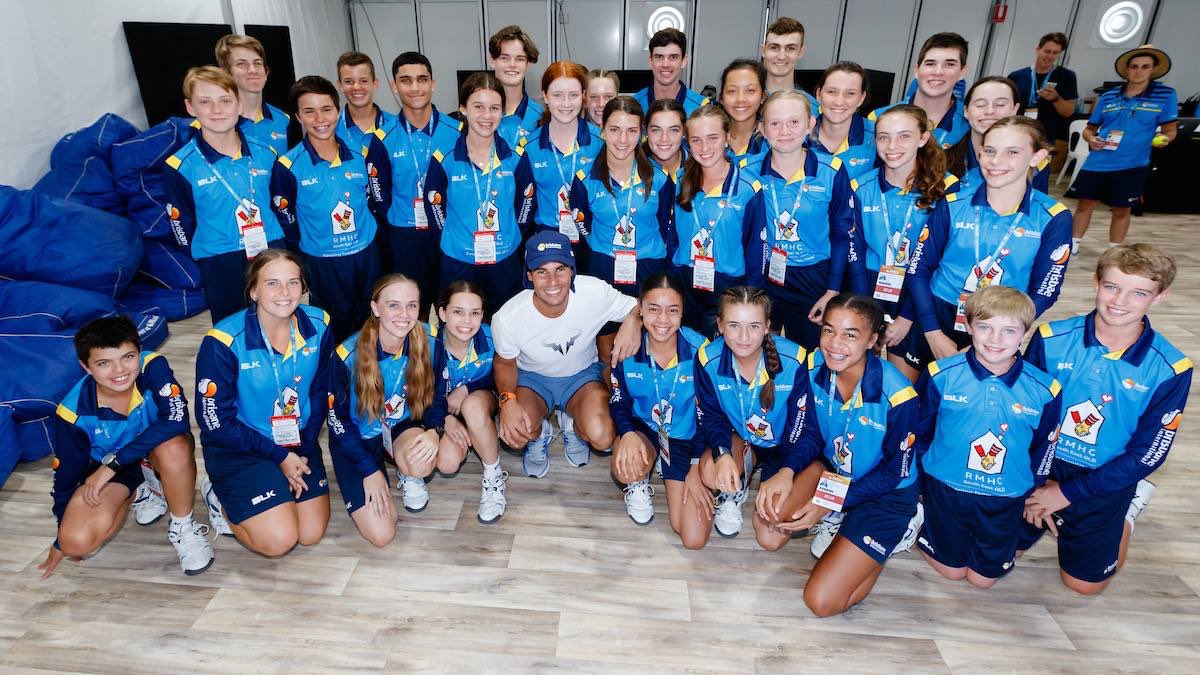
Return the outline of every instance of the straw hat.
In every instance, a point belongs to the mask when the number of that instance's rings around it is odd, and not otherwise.
[[[1123,78],[1127,78],[1126,73],[1129,61],[1136,56],[1150,56],[1154,57],[1156,64],[1151,74],[1151,80],[1157,80],[1167,74],[1171,68],[1171,59],[1166,53],[1148,44],[1146,44],[1122,53],[1115,61],[1114,66],[1116,73]]]

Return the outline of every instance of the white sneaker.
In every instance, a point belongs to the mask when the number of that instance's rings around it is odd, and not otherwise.
[[[156,522],[166,514],[168,509],[167,503],[162,495],[155,492],[147,482],[144,482],[137,487],[132,507],[138,525],[147,526]]]
[[[429,500],[429,493],[423,478],[407,476],[397,473],[402,491],[402,499],[404,507],[409,513],[417,513],[422,511],[427,507]]]
[[[227,521],[222,512],[221,504],[215,493],[210,480],[205,478],[201,485],[201,490],[208,513],[211,529],[219,535],[230,536],[234,535]]]
[[[504,515],[506,508],[506,499],[505,492],[508,475],[507,471],[501,471],[491,476],[485,475],[482,480],[482,488],[478,513],[478,520],[484,524],[491,524]]]
[[[1137,484],[1135,494],[1131,501],[1124,519],[1130,524],[1131,530],[1134,528],[1136,519],[1141,515],[1156,490],[1155,484],[1145,479],[1141,479]]]
[[[564,456],[570,465],[577,468],[586,465],[590,459],[590,446],[575,433],[573,418],[562,410],[557,410],[557,419],[563,438]]]
[[[205,536],[209,531],[209,527],[190,519],[177,527],[173,524],[168,529],[168,539],[176,550],[182,570],[185,575],[192,576],[200,574],[207,570],[213,563],[215,556],[213,548]]]
[[[839,512],[830,512],[815,528],[814,538],[810,546],[810,551],[814,557],[820,558],[832,542],[840,528],[844,514]]]
[[[627,514],[638,525],[645,525],[650,523],[654,516],[653,499],[654,489],[646,479],[626,485],[624,489],[624,498]]]
[[[739,491],[739,493],[721,493],[718,497],[713,521],[715,529],[720,536],[727,538],[734,538],[740,533],[743,522],[743,517],[741,511],[741,504],[737,499],[738,494],[745,491]]]
[[[910,550],[915,543],[924,523],[924,512],[922,503],[918,502],[916,506],[916,511],[910,521],[902,538],[893,550],[889,557]]]

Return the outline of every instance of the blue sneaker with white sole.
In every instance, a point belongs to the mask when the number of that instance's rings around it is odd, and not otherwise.
[[[548,448],[554,436],[552,427],[548,420],[542,419],[541,436],[527,443],[523,463],[525,474],[532,478],[542,478],[547,474],[549,467]]]
[[[564,411],[559,410],[557,416],[559,427],[562,432],[565,457],[569,464],[577,468],[586,465],[590,459],[590,446],[575,433],[573,418]]]

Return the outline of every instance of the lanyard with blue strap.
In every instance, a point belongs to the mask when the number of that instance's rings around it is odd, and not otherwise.
[[[407,361],[398,369],[390,389],[385,387],[383,404],[380,418],[382,429],[382,441],[385,448],[392,453],[392,441],[391,426],[389,419],[391,412],[401,411],[401,418],[406,402],[405,381],[408,362]],[[399,395],[400,401],[398,407],[389,410],[389,401],[393,395]],[[405,355],[407,342],[406,336],[399,353],[391,357],[393,360]]]
[[[850,476],[849,472],[843,472],[843,465],[850,456],[850,442],[852,438],[849,429],[853,417],[852,408],[861,395],[862,385],[862,378],[860,378],[850,397],[843,405],[852,409],[844,415],[843,433],[841,435],[841,447],[835,446],[835,470],[838,475]],[[837,390],[836,385],[837,373],[830,369],[830,381],[827,406],[827,416],[832,426],[835,410],[838,406],[836,399]]]
[[[275,350],[260,322],[260,333],[265,346],[266,356],[273,375],[280,415],[272,415],[270,419],[273,442],[278,446],[293,447],[301,444],[300,430],[301,402],[297,389],[294,410],[288,410],[291,406],[287,399],[287,393],[280,376],[280,367],[275,358]],[[288,346],[282,360],[287,360],[286,354],[290,352],[292,358],[291,379],[292,384],[298,384],[299,378],[297,374],[299,351],[297,346],[295,318],[291,318]]]
[[[776,240],[793,241],[798,240],[798,222],[796,214],[802,202],[808,177],[806,174],[799,182],[795,198],[789,210],[783,212],[779,207],[778,193],[781,188],[773,182],[768,193],[771,199],[771,204],[777,225]],[[786,187],[787,179],[785,176],[783,187]]]
[[[615,195],[613,195],[614,207],[617,217],[613,245],[628,248],[636,248],[636,239],[634,231],[635,226],[633,220],[634,213],[633,202],[633,196],[636,191],[634,183],[637,176],[637,167],[635,162],[631,167],[630,175],[627,183],[628,188],[615,179],[616,187],[626,192],[626,207],[623,214],[617,207],[619,203]]]
[[[983,225],[981,207],[975,206],[974,252],[975,260],[963,283],[961,292],[958,299],[954,324],[954,330],[967,333],[966,302],[970,294],[983,287],[991,284],[1001,271],[1001,262],[1010,253],[1006,246],[1023,221],[1024,214],[1019,212],[995,248],[986,259],[980,257],[980,235]],[[986,270],[982,264],[985,259],[988,263]]]
[[[717,203],[717,218],[709,220],[710,230],[706,230],[700,225],[699,211],[708,200],[701,185],[699,199],[693,199],[691,213],[697,233],[693,236],[690,254],[693,271],[693,287],[711,292],[715,289],[716,233],[731,198],[731,193],[740,177],[740,170],[736,164],[731,163],[732,175],[730,182],[730,193],[722,192]],[[703,235],[707,234],[707,241]]]
[[[573,244],[578,242],[580,233],[571,208],[569,195],[573,178],[576,174],[577,162],[581,149],[577,140],[573,138],[569,150],[571,161],[569,172],[564,174],[562,162],[562,155],[551,139],[551,146],[550,153],[553,157],[560,181],[560,187],[556,193],[557,204],[558,228],[561,233],[569,238]],[[547,126],[545,133],[549,136],[549,127]]]
[[[246,155],[246,162],[248,178],[249,200],[235,190],[213,162],[208,162],[209,169],[236,202],[234,221],[248,259],[251,259],[268,248],[264,226],[256,200],[252,159]]]
[[[752,378],[745,388],[749,401],[747,406],[747,399],[743,395],[743,389],[738,382],[742,377],[734,359],[735,380],[733,385],[733,389],[737,398],[739,412],[741,423],[740,435],[750,429],[749,422],[757,393],[761,386],[761,374],[765,369],[765,355],[761,355]]]
[[[475,199],[479,204],[479,208],[474,212],[479,217],[478,230],[494,230],[494,227],[487,227],[487,221],[484,217],[484,212],[489,211],[488,206],[495,208],[491,201],[492,191],[492,176],[496,176],[496,146],[494,142],[482,169],[478,168],[467,156],[467,163],[471,165],[471,179],[475,186]],[[487,182],[483,184],[483,192],[479,192],[479,177],[480,173],[487,173]]]
[[[888,264],[886,259],[891,258],[894,264],[900,266],[905,264],[907,257],[906,253],[908,246],[908,237],[912,224],[911,216],[915,207],[916,199],[911,199],[903,219],[903,229],[899,231],[899,245],[893,246],[892,239],[893,230],[891,225],[890,212],[886,191],[881,190],[882,215],[884,220],[885,229],[887,236],[885,241],[886,249],[884,264]]]
[[[1053,74],[1057,66],[1052,65],[1045,77],[1040,85],[1037,84],[1037,75],[1034,67],[1030,66],[1030,90],[1028,106],[1033,108],[1037,105],[1039,98],[1037,92],[1044,88],[1050,80],[1051,75]]]

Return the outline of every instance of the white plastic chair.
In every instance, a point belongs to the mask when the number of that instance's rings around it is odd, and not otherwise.
[[[1069,126],[1068,144],[1069,148],[1067,157],[1062,166],[1055,182],[1056,186],[1060,183],[1068,168],[1073,162],[1072,174],[1068,189],[1074,182],[1083,165],[1086,158],[1090,152],[1090,147],[1083,137],[1083,131],[1087,124],[1087,120],[1079,119],[1071,122]]]

